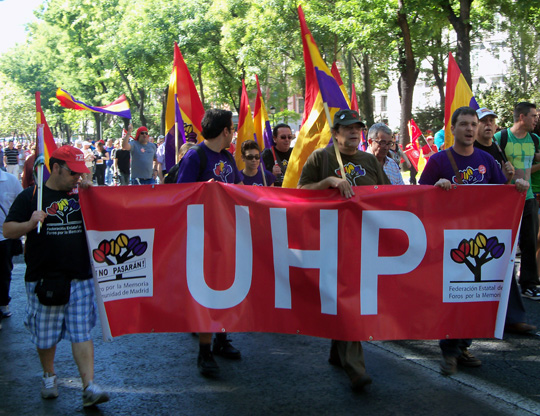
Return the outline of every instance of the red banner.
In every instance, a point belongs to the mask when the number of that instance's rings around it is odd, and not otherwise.
[[[515,250],[515,243],[525,196],[517,192],[513,186],[459,186],[449,191],[427,186],[369,186],[355,188],[356,196],[346,201],[337,190],[316,191],[280,189],[227,185],[218,182],[156,186],[96,187],[80,193],[105,337],[134,333],[167,332],[268,332],[301,334],[346,340],[369,340],[501,337]]]

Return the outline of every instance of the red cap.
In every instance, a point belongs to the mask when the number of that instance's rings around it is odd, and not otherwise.
[[[69,145],[65,145],[58,148],[52,153],[50,157],[58,159],[66,162],[67,167],[74,172],[81,173],[90,173],[89,169],[86,166],[84,159],[84,155],[82,151],[75,147]]]
[[[146,131],[144,132],[148,132],[148,131],[147,127],[143,126],[142,126],[138,128],[136,132],[135,139],[135,140],[139,140],[139,136],[141,132]]]
[[[105,144],[104,140],[100,139],[98,142],[98,143]]]

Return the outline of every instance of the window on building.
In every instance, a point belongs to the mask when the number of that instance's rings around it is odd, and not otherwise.
[[[386,112],[387,110],[387,97],[388,96],[385,95],[381,96],[381,110],[382,112]]]

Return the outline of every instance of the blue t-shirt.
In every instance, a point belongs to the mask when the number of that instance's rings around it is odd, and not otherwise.
[[[462,179],[463,184],[505,184],[507,180],[494,158],[488,153],[475,147],[473,154],[469,156],[463,156],[456,153],[452,146],[449,151],[451,151]],[[419,181],[420,185],[433,185],[441,178],[447,179],[454,184],[458,184],[452,167],[446,151],[441,151],[431,156],[426,165]]]
[[[196,150],[190,148],[182,159],[179,167],[177,183],[181,183],[204,182],[213,179],[220,182],[229,183],[237,183],[242,182],[243,176],[239,171],[233,158],[228,151],[224,149],[219,152],[215,152],[207,147],[204,141],[197,146],[203,149],[207,157],[206,167],[199,177],[200,162],[200,158]]]
[[[264,186],[262,175],[262,169],[261,166],[254,176],[247,176],[244,172],[243,177],[243,181],[244,185]],[[276,179],[274,175],[268,171],[264,170],[267,186],[271,186],[275,181]]]

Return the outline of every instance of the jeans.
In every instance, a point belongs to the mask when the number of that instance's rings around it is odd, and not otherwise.
[[[155,179],[153,178],[148,179],[136,178],[132,178],[131,181],[131,185],[142,185],[151,184],[155,184]]]

